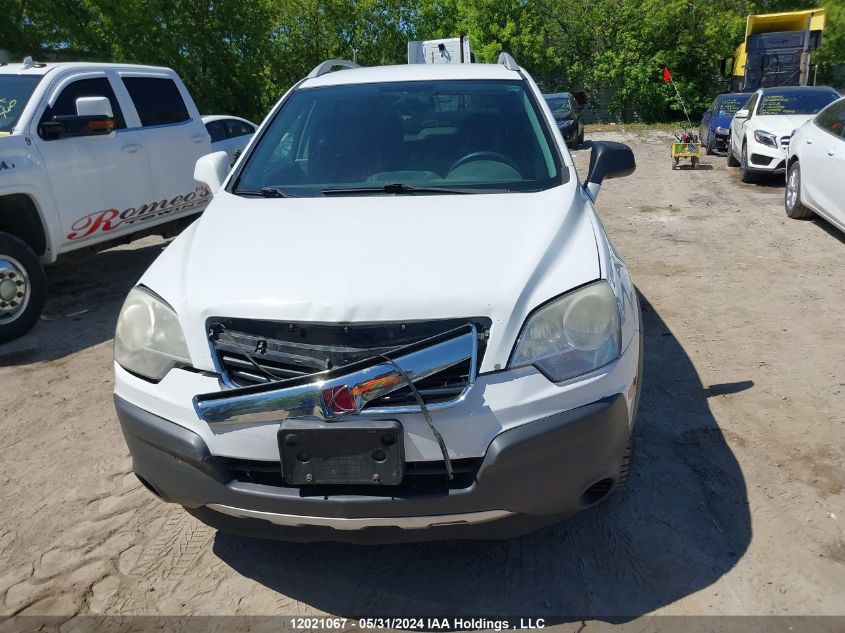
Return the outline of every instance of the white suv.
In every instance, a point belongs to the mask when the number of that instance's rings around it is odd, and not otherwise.
[[[201,158],[195,174],[216,193],[206,213],[167,248],[128,296],[118,321],[115,342],[115,404],[137,475],[160,499],[181,504],[204,522],[229,532],[294,540],[383,541],[506,536],[552,522],[599,501],[626,481],[642,371],[642,338],[638,299],[626,268],[610,244],[593,205],[603,179],[632,173],[634,154],[623,144],[595,142],[586,183],[579,183],[563,138],[533,79],[505,53],[498,64],[419,65],[361,68],[347,61],[323,63],[281,98],[230,175],[225,152]]]

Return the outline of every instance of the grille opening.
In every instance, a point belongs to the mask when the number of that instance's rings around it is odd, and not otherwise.
[[[328,496],[337,495],[384,496],[402,497],[429,494],[445,493],[450,490],[467,488],[472,485],[483,460],[482,458],[465,458],[452,460],[454,478],[449,481],[444,461],[416,462],[405,462],[404,467],[404,476],[401,484],[397,486],[344,485],[292,486],[285,483],[283,479],[281,463],[277,461],[262,461],[231,458],[218,458],[234,481],[284,488],[298,488],[301,496]]]
[[[232,386],[243,387],[305,376],[376,356],[448,331],[469,323],[473,323],[480,334],[478,344],[478,363],[482,359],[486,344],[486,334],[492,322],[485,318],[453,319],[420,322],[353,325],[334,325],[287,323],[211,317],[208,321],[209,330],[217,323],[224,327],[229,336],[211,336],[212,344],[225,379]],[[470,379],[470,361],[468,360],[414,383],[427,405],[455,400],[467,386]],[[416,401],[410,389],[405,387],[366,404],[368,408],[415,405]],[[248,351],[261,369],[253,364],[243,351]]]
[[[582,505],[587,506],[595,504],[605,498],[610,492],[614,485],[614,480],[610,478],[605,478],[593,484],[582,493],[581,500]]]

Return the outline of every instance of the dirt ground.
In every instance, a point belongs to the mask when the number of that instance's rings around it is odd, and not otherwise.
[[[698,170],[671,171],[667,134],[656,132],[625,133],[620,127],[590,137],[630,142],[639,163],[635,176],[606,182],[599,199],[600,212],[642,295],[646,335],[644,391],[635,435],[636,457],[630,489],[564,523],[509,542],[456,542],[379,547],[251,541],[214,533],[176,507],[159,502],[138,484],[112,406],[112,335],[121,300],[165,243],[152,238],[52,270],[45,316],[32,333],[0,350],[0,614],[333,614],[341,616],[535,614],[560,622],[582,616],[606,617],[648,614],[845,614],[845,237],[822,221],[790,221],[784,216],[782,182],[743,185],[721,157],[707,157]],[[583,178],[590,153],[587,147],[576,154]]]

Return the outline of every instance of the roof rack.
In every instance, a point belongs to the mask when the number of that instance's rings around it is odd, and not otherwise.
[[[519,66],[511,55],[505,52],[501,52],[496,63],[504,65],[508,70],[517,71],[521,70]]]
[[[323,62],[316,66],[307,76],[307,78],[315,78],[330,72],[334,67],[338,66],[349,69],[361,68],[360,64],[351,61],[339,59],[331,59]]]

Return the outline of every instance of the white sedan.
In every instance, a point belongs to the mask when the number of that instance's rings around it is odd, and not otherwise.
[[[754,181],[759,174],[784,174],[786,170],[786,150],[794,130],[810,119],[826,106],[839,98],[838,92],[828,87],[793,87],[764,88],[754,93],[742,109],[736,112],[730,126],[730,138],[727,161],[729,166],[739,166],[741,180],[746,183]]]
[[[213,152],[226,151],[229,156],[230,163],[234,162],[249,142],[257,128],[255,124],[243,118],[227,115],[206,115],[201,117],[211,138]]]
[[[794,219],[807,219],[819,214],[845,232],[845,153],[845,97],[830,105],[796,131],[789,144],[787,182],[785,200],[786,214]]]

